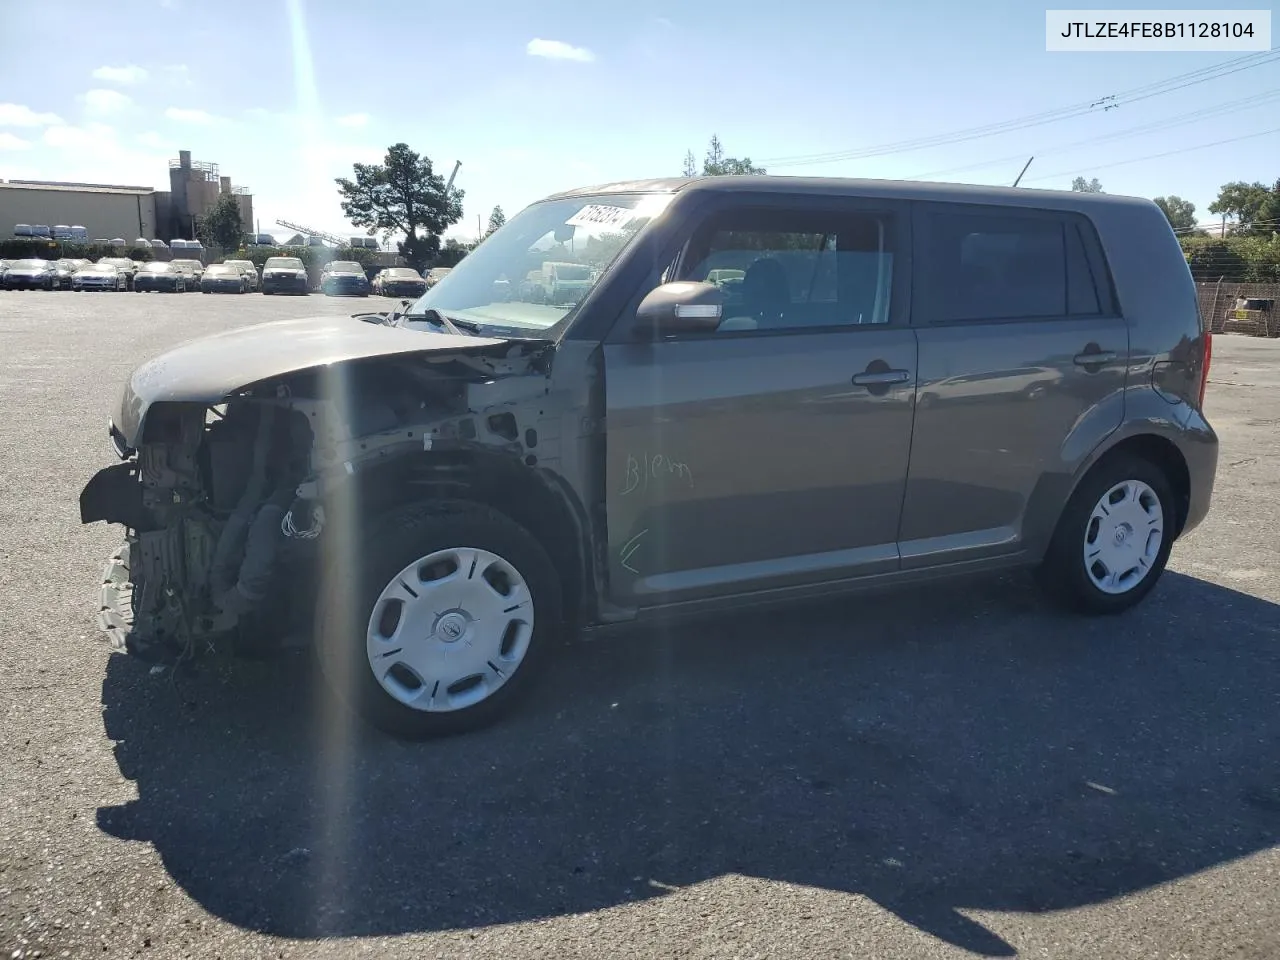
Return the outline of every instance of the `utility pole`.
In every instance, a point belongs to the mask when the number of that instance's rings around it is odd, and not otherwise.
[[[1032,155],[1028,160],[1015,180],[1012,186],[1016,188],[1031,163],[1035,159]]]

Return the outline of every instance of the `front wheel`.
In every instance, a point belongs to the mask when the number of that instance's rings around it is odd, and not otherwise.
[[[340,548],[326,575],[319,613],[317,647],[325,675],[338,698],[361,711],[374,725],[395,736],[416,739],[477,729],[499,718],[531,684],[562,630],[561,588],[553,564],[539,542],[515,522],[488,507],[464,501],[435,501],[396,510],[371,524],[358,543]]]
[[[1101,461],[1083,480],[1064,510],[1037,578],[1049,594],[1068,608],[1088,614],[1118,613],[1133,607],[1153,589],[1166,565],[1177,529],[1177,506],[1166,474],[1149,460],[1129,455],[1121,455]]]

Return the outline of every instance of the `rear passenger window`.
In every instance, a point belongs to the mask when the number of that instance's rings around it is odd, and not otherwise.
[[[737,211],[720,217],[697,231],[687,255],[682,279],[715,282],[725,295],[723,331],[814,328],[888,323],[894,251],[893,220],[886,214],[827,213],[766,209]]]
[[[923,245],[924,261],[919,272],[920,300],[927,319],[933,322],[1051,318],[1099,314],[1102,308],[1080,228],[1074,219],[1049,215],[938,213],[928,215]]]
[[[1066,258],[1063,226],[1055,219],[938,214],[932,217],[927,242],[927,268],[923,273],[930,318],[936,321],[987,320],[1063,316],[1066,312]]]

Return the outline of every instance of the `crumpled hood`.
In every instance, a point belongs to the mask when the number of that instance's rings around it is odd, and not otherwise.
[[[268,378],[340,362],[378,356],[465,350],[500,345],[504,340],[411,330],[362,321],[356,318],[333,316],[269,322],[196,339],[147,361],[134,371],[125,389],[115,426],[129,447],[136,446],[149,407],[156,402],[196,402],[215,405],[237,390]]]

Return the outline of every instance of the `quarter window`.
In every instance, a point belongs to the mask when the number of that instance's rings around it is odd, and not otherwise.
[[[683,279],[712,282],[721,288],[725,297],[723,331],[814,328],[888,323],[893,264],[894,238],[892,217],[884,214],[836,214],[771,210],[742,210],[718,218],[697,232],[684,259]]]
[[[1079,225],[1072,219],[1051,215],[1029,216],[937,213],[929,215],[920,274],[920,299],[931,322],[1027,319],[1098,315],[1101,311],[1099,297]]]

